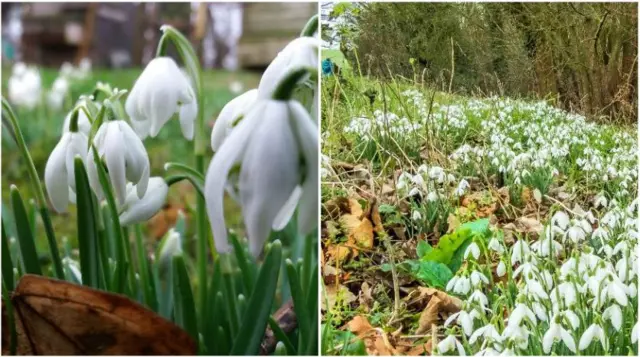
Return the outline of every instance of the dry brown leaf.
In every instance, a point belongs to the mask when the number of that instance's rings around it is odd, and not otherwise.
[[[366,317],[358,315],[356,316],[350,321],[346,324],[348,329],[357,336],[361,336],[369,332],[373,328],[369,322]]]
[[[374,239],[373,229],[373,225],[370,220],[366,217],[362,219],[355,215],[349,214],[344,214],[340,219],[340,223],[343,229],[349,240],[353,240],[357,246],[368,249],[372,248]]]
[[[379,207],[377,203],[372,203],[371,219],[373,223],[374,227],[374,231],[378,234],[384,233],[384,228],[382,224],[382,221],[379,210]]]
[[[507,224],[503,226],[503,230],[508,231],[531,234],[535,234],[539,235],[544,230],[544,226],[537,220],[533,218],[525,217],[519,217],[513,222]]]
[[[441,320],[440,315],[446,316],[459,311],[462,306],[462,301],[455,297],[450,296],[444,292],[433,288],[419,287],[418,289],[419,295],[416,300],[426,304],[420,316],[418,329],[417,329],[416,334],[421,334],[427,332],[431,329],[431,325]]]
[[[343,265],[341,264],[351,257],[352,253],[352,249],[341,245],[333,245],[326,248],[326,253],[328,256],[330,261],[334,262],[339,265]]]
[[[383,356],[396,355],[397,352],[387,336],[382,329],[377,329],[371,326],[366,317],[360,315],[355,317],[350,321],[346,325],[348,329],[364,342],[368,355],[379,355]]]
[[[182,211],[184,215],[184,208],[183,206],[170,203],[166,203],[164,207],[147,222],[147,227],[149,230],[151,236],[158,240],[162,238],[166,234],[170,228],[174,227],[177,221],[179,212]]]
[[[11,298],[14,309],[18,337],[17,344],[17,354],[25,355],[114,355],[139,355],[143,354],[164,355],[192,355],[196,353],[195,341],[182,329],[151,311],[126,297],[57,280],[33,275],[25,275],[20,280]],[[9,329],[3,329],[2,341],[9,341]],[[8,344],[3,344],[3,354],[5,346],[9,348]]]
[[[359,202],[352,198],[350,199],[349,200],[349,213],[359,218],[363,216],[363,210]]]

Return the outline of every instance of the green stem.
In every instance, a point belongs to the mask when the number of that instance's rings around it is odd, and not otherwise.
[[[317,14],[313,16],[312,16],[305,25],[302,31],[301,32],[300,37],[311,37],[318,29],[318,16]]]
[[[157,56],[162,56],[166,51],[168,39],[172,42],[178,51],[187,70],[192,78],[194,83],[198,106],[198,113],[195,125],[194,151],[195,157],[195,170],[201,174],[205,172],[205,155],[207,144],[207,139],[205,135],[204,96],[203,87],[202,72],[198,58],[191,44],[187,38],[174,28],[165,24],[161,29],[163,33],[157,51]],[[197,261],[198,301],[199,307],[198,311],[205,311],[205,307],[207,302],[207,273],[206,269],[207,257],[207,246],[208,232],[205,200],[200,194],[197,198],[196,215],[197,257]],[[215,251],[212,250],[212,255],[215,256]]]
[[[55,273],[57,278],[64,279],[64,272],[62,263],[60,257],[54,230],[49,214],[43,188],[38,176],[38,174],[19,126],[15,115],[11,107],[5,98],[2,96],[2,115],[10,121],[15,136],[16,142],[26,162],[29,174],[38,206],[39,211],[42,219],[47,237]]]
[[[289,72],[286,77],[282,79],[274,91],[272,98],[274,100],[283,101],[287,101],[291,99],[298,84],[305,76],[312,75],[316,72],[315,69],[311,69],[306,67],[300,67]]]

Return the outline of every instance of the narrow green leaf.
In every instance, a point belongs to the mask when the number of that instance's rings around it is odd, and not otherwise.
[[[197,341],[198,339],[198,330],[194,299],[189,277],[184,260],[184,256],[180,255],[173,256],[173,270],[174,278],[173,291],[175,302],[175,318],[177,323],[181,326]]]
[[[147,253],[143,240],[141,225],[135,225],[135,242],[137,255],[138,269],[139,275],[140,277],[144,303],[153,311],[157,311],[157,304],[156,297],[152,289],[151,279],[149,273],[149,269]]]
[[[233,272],[224,272],[223,275],[224,291],[224,295],[227,307],[226,312],[227,317],[231,334],[234,336],[238,333],[238,331],[240,324],[240,317],[237,304],[237,298],[236,290],[234,285],[234,281]]]
[[[26,273],[31,274],[42,275],[42,272],[35,244],[34,238],[31,231],[27,215],[22,198],[16,186],[12,186],[10,191],[13,210],[22,259]]]
[[[2,298],[4,301],[4,307],[6,307],[7,321],[7,325],[10,329],[9,354],[16,356],[17,341],[17,337],[13,306],[10,298],[11,294],[7,286],[3,282],[2,287]],[[3,337],[3,343],[4,341],[4,335]],[[4,351],[4,345],[3,348]]]
[[[98,241],[95,216],[93,211],[94,205],[92,198],[92,192],[84,164],[81,158],[76,157],[74,161],[75,179],[77,202],[77,213],[78,243],[80,254],[80,268],[82,275],[82,283],[86,286],[98,288],[98,250],[97,245]]]
[[[2,262],[2,276],[3,282],[6,286],[9,291],[13,291],[15,285],[13,273],[13,264],[11,256],[10,251],[8,240],[9,239],[6,233],[5,228],[4,220],[3,219],[1,224],[2,242],[1,250]]]
[[[240,243],[236,235],[234,234],[230,234],[229,237],[231,241],[234,248],[234,253],[236,257],[237,263],[241,273],[243,281],[244,286],[244,290],[248,295],[253,289],[254,281],[253,270],[249,267],[247,255],[246,254],[244,248]]]
[[[282,256],[282,244],[277,240],[272,243],[261,268],[257,279],[260,283],[256,284],[249,300],[248,308],[243,317],[241,327],[235,338],[231,352],[231,354],[238,355],[256,355],[259,351],[260,343],[262,339],[272,307],[275,296]]]
[[[288,258],[286,261],[286,268],[290,286],[292,299],[294,304],[294,308],[298,322],[300,341],[299,345],[304,345],[307,339],[310,335],[310,322],[307,307],[305,295],[301,288],[299,275],[294,265]]]

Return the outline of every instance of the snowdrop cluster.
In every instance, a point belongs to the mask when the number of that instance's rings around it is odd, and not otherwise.
[[[70,87],[73,82],[84,80],[88,78],[91,74],[91,61],[87,58],[82,59],[77,67],[68,62],[63,63],[60,69],[58,77],[54,81],[50,89],[47,93],[47,105],[55,110],[59,110],[63,107],[65,100],[69,95]]]
[[[452,173],[448,173],[441,167],[436,165],[430,166],[423,164],[416,169],[416,174],[412,174],[404,170],[398,177],[396,187],[401,197],[405,197],[420,196],[425,198],[429,201],[434,201],[444,199],[448,199],[451,197],[459,197],[468,191],[469,183],[464,179],[458,180]]]

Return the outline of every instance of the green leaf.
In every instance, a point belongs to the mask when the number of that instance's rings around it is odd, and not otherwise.
[[[276,293],[278,278],[282,257],[282,244],[277,240],[272,243],[261,268],[257,279],[260,283],[256,284],[249,300],[248,308],[243,317],[240,329],[236,335],[231,352],[234,355],[253,355],[258,353]]]
[[[184,260],[184,256],[180,255],[173,256],[173,273],[174,277],[173,292],[175,303],[175,320],[177,324],[184,328],[186,332],[190,334],[197,342],[198,338],[198,330],[194,299],[192,289],[190,284],[189,277]]]
[[[468,246],[472,243],[473,239],[468,239],[457,249],[452,258],[447,265],[452,272],[455,273],[459,270],[462,265],[464,258],[464,254]]]
[[[419,258],[421,258],[433,250],[433,249],[429,243],[424,240],[419,240],[417,247],[417,254]]]
[[[291,291],[291,295],[293,300],[294,308],[298,322],[299,335],[301,339],[299,345],[306,346],[307,340],[310,336],[310,318],[308,314],[307,304],[305,302],[305,296],[300,284],[300,278],[296,266],[288,258],[285,263]]]
[[[364,342],[351,332],[349,331],[342,331],[335,329],[328,325],[323,324],[322,328],[323,332],[323,341],[328,341],[328,344],[323,344],[324,348],[326,349],[323,354],[356,356],[366,356],[367,354]],[[342,346],[338,351],[335,347],[337,346]]]
[[[398,270],[407,274],[427,286],[440,288],[444,288],[449,281],[454,275],[447,265],[435,261],[413,260],[406,260],[401,263],[395,265],[397,266]],[[389,263],[381,265],[381,269],[386,272],[391,271],[391,267]]]
[[[236,261],[240,270],[245,291],[248,295],[253,289],[254,281],[253,270],[249,266],[249,261],[243,246],[241,244],[235,234],[230,234],[229,237],[232,243],[235,256],[236,256]]]
[[[276,321],[271,317],[268,318],[269,325],[275,336],[279,342],[283,344],[286,350],[289,355],[297,355],[296,350],[292,343],[285,333],[280,327]]]
[[[31,231],[29,222],[22,198],[17,187],[12,186],[10,190],[12,205],[18,238],[23,264],[25,269],[25,273],[30,274],[42,275],[42,272],[35,244],[34,238]]]
[[[5,228],[4,219],[1,224],[2,232],[1,230],[2,235],[1,237],[2,241],[1,252],[2,260],[1,264],[2,270],[2,276],[3,282],[9,291],[13,291],[14,287],[13,264],[11,256],[10,251],[8,240],[9,238],[6,233]]]
[[[451,260],[456,250],[468,240],[472,237],[470,228],[461,228],[450,234],[445,235],[441,237],[437,245],[428,253],[421,257],[421,260],[439,262],[447,265]]]
[[[78,240],[80,263],[80,267],[83,285],[91,287],[98,288],[98,250],[97,245],[98,241],[93,202],[92,199],[92,192],[84,164],[81,158],[77,157],[74,160],[75,179],[77,202],[77,218]]]

